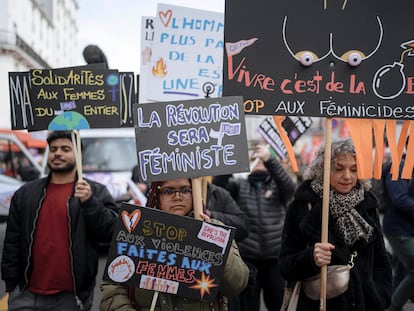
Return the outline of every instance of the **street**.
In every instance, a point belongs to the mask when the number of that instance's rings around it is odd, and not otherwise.
[[[105,254],[102,254],[99,261],[99,269],[97,277],[97,285],[95,289],[94,300],[94,304],[91,311],[99,311],[99,303],[101,298],[101,294],[99,289],[99,285],[101,281],[104,267],[106,262],[106,258]],[[2,308],[5,303],[5,298],[4,300],[5,292],[5,285],[3,281],[0,284],[0,311],[7,311],[7,308]],[[4,239],[6,227],[5,222],[0,225],[0,255],[2,255]],[[404,311],[414,311],[414,304],[410,302],[404,307]],[[266,311],[266,309],[262,303],[260,311]]]

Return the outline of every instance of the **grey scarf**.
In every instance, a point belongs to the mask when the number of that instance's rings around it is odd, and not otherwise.
[[[330,190],[329,199],[329,208],[331,216],[335,219],[346,245],[351,246],[357,241],[361,239],[368,241],[373,233],[373,227],[369,225],[355,209],[358,204],[364,200],[364,191],[362,186],[358,183],[349,193],[343,194],[338,193],[334,190]],[[323,195],[323,182],[319,179],[314,179],[311,183],[311,187],[322,199]]]

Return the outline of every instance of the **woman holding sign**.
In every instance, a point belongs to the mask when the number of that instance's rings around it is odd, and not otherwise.
[[[378,201],[370,190],[370,181],[358,179],[355,149],[351,139],[332,141],[331,152],[328,243],[321,243],[321,220],[323,201],[324,147],[317,153],[315,159],[305,172],[304,180],[295,193],[294,200],[287,209],[279,266],[282,276],[289,282],[301,284],[297,310],[320,310],[320,272],[322,266],[327,265],[326,304],[327,310],[385,310],[390,303],[392,280],[390,259],[385,249],[383,237],[378,215]]]
[[[224,297],[219,295],[216,300],[211,302],[199,300],[199,301],[190,300],[179,296],[160,292],[154,308],[154,291],[103,282],[101,286],[102,298],[100,306],[100,310],[110,311],[115,310],[139,310],[143,311],[152,310],[169,310],[198,311],[225,310],[225,301]],[[152,183],[150,194],[147,204],[147,206],[156,208],[169,213],[182,216],[193,216],[193,204],[192,185],[190,179],[178,179],[161,182]],[[219,291],[224,296],[233,296],[237,294],[246,287],[249,275],[249,271],[240,256],[236,243],[233,241],[225,266]],[[218,224],[219,222],[202,213],[201,216],[204,221]]]

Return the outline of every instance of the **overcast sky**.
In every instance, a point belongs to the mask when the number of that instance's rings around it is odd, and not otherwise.
[[[165,0],[161,1],[153,0],[77,0],[78,6],[78,13],[80,60],[80,65],[86,64],[82,56],[83,49],[89,44],[93,44],[98,45],[107,57],[110,68],[122,71],[132,71],[139,74],[140,50],[140,28],[142,16],[155,16],[158,3],[163,3],[224,13],[224,0]]]

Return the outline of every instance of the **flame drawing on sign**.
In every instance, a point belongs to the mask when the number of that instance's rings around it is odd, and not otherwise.
[[[156,65],[152,68],[152,72],[155,77],[157,77],[164,78],[167,74],[166,68],[166,64],[164,62],[163,58],[160,58],[156,63]]]
[[[402,63],[405,55],[410,56],[414,56],[414,40],[410,40],[410,41],[405,42],[400,45],[404,50],[402,53],[400,63]]]

